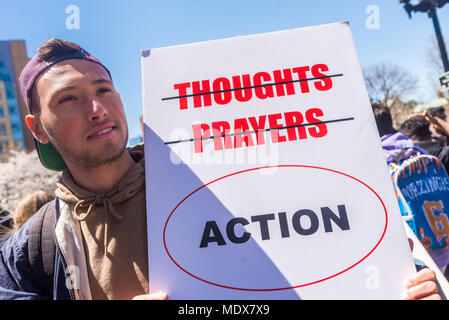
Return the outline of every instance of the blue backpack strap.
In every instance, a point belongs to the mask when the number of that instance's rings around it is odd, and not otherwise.
[[[54,239],[54,233],[56,222],[56,215],[55,200],[52,200],[39,209],[34,218],[31,224],[29,232],[28,247],[29,260],[34,279],[40,286],[47,293],[49,297],[53,297],[53,281],[55,262],[55,257],[56,247]]]

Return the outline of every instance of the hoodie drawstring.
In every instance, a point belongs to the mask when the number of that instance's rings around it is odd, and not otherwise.
[[[105,197],[101,197],[99,194],[94,197],[84,199],[77,202],[74,208],[74,218],[79,221],[83,221],[87,219],[95,205],[99,206],[103,205],[105,209],[106,221],[108,217],[108,213],[116,219],[122,221],[123,217],[117,213],[113,206],[112,202],[109,198]],[[107,248],[108,244],[108,223],[105,223],[104,230],[104,254],[106,254],[108,250]],[[89,206],[86,212],[81,212],[81,208]]]
[[[76,203],[74,209],[74,216],[78,221],[82,221],[86,220],[94,207],[96,205],[100,206],[103,205],[105,209],[106,214],[109,213],[118,220],[122,220],[123,218],[114,208],[112,202],[109,198],[105,197],[101,197],[99,194],[94,197],[92,197],[81,200]],[[83,212],[80,210],[84,207],[88,207],[87,211]]]

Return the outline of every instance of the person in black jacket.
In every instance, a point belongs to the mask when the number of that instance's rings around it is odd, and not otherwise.
[[[416,115],[406,120],[401,126],[400,131],[414,141],[415,145],[427,151],[432,155],[436,156],[440,160],[444,166],[447,172],[449,172],[449,146],[445,146],[437,140],[432,140],[432,135],[430,129],[430,121],[439,121],[435,119],[437,118],[427,115],[428,116],[420,115]],[[440,127],[444,129],[441,125]]]

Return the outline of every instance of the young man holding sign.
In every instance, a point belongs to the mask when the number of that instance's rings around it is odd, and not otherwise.
[[[50,39],[44,43],[22,72],[20,79],[21,94],[28,107],[27,123],[35,138],[39,155],[43,165],[50,169],[63,171],[56,193],[57,200],[44,208],[28,221],[21,230],[7,241],[1,250],[0,269],[0,299],[167,299],[167,294],[150,294],[148,273],[145,187],[142,145],[127,149],[127,124],[121,99],[113,84],[108,69],[98,60],[76,44],[58,39]],[[435,274],[426,268],[417,273],[408,281],[404,295],[405,299],[440,299],[434,282]],[[35,242],[36,223],[39,219],[43,221],[39,235],[42,239],[40,258],[30,251]],[[56,213],[56,217],[49,243],[44,235],[49,226],[44,223]],[[50,254],[55,254],[53,269],[47,270],[45,254]],[[36,260],[44,261],[42,270],[37,269]],[[46,283],[42,283],[42,278],[51,280]]]

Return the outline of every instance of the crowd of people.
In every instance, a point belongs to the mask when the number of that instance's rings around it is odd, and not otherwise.
[[[59,182],[56,187],[56,198],[40,195],[28,200],[12,214],[4,214],[3,221],[14,231],[8,234],[0,252],[0,299],[81,299],[136,299],[155,300],[168,299],[168,294],[150,292],[148,274],[144,157],[142,145],[126,148],[128,138],[126,120],[122,101],[114,86],[110,72],[99,60],[77,44],[59,39],[48,39],[38,50],[36,54],[26,65],[19,78],[20,90],[29,112],[25,120],[35,139],[41,162],[46,168],[63,171]],[[392,126],[378,123],[384,145],[394,143],[394,149],[384,148],[395,157],[401,147],[416,144],[424,148],[433,135],[448,139],[447,122],[438,115],[426,114],[413,116],[402,129],[407,130],[405,135],[396,131]],[[409,280],[404,293],[405,299],[441,299],[435,281],[435,273],[426,267],[413,275]],[[447,145],[438,148],[432,144],[430,151],[441,156],[444,164]],[[76,278],[68,285],[67,268],[77,267]],[[382,117],[389,117],[384,106],[373,106],[374,113]],[[419,119],[426,121],[427,125],[417,126]],[[429,135],[422,133],[431,129],[435,131]]]
[[[389,163],[393,175],[394,171],[398,164],[405,163],[406,168],[415,160],[418,167],[422,163],[418,155],[429,155],[435,157],[442,164],[445,169],[445,178],[449,181],[448,171],[449,173],[449,124],[444,106],[431,108],[419,113],[410,114],[406,120],[399,127],[397,131],[393,126],[392,116],[388,107],[381,104],[373,103],[372,108],[381,140],[387,163]],[[446,252],[448,247],[436,250],[430,247],[430,238],[424,234],[423,227],[420,225],[418,239],[427,239],[426,248],[433,258],[437,259],[439,268],[443,271],[446,278],[449,279],[449,270],[447,263],[449,252]],[[425,216],[423,200],[428,203],[431,200],[435,201],[435,193],[431,199],[425,196],[421,199],[415,199],[414,211],[410,202],[405,209],[399,198],[401,211],[404,216],[412,215],[415,220],[417,215]],[[426,216],[428,223],[433,223],[433,219],[439,220],[441,225],[435,227],[439,234],[435,239],[440,238],[447,243],[449,240],[449,234],[445,234],[448,230],[443,226],[444,222],[440,215],[445,213],[446,210],[442,204],[441,209],[435,214],[435,218],[430,219]],[[446,202],[448,193],[438,194],[439,202]],[[430,174],[434,177],[442,172]],[[432,225],[428,232],[432,232]],[[415,171],[419,175],[419,171]],[[402,192],[398,190],[395,192]]]
[[[399,161],[408,158],[413,154],[419,153],[430,154],[437,157],[443,164],[447,172],[449,172],[449,122],[447,122],[447,116],[444,107],[440,107],[430,108],[420,113],[411,114],[400,126],[399,131],[394,128],[391,114],[389,108],[383,104],[373,103],[372,108],[385,153],[387,162]],[[404,149],[401,159],[395,159]]]

